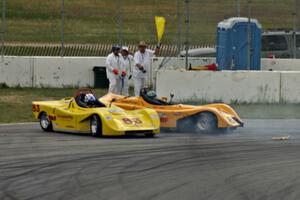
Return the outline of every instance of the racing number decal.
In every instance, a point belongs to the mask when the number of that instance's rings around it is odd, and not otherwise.
[[[132,121],[128,118],[124,118],[122,119],[125,124],[132,124]]]
[[[132,119],[135,124],[141,124],[143,122],[138,118],[134,118]]]
[[[32,111],[35,112],[40,112],[40,106],[38,105],[33,104],[32,107]]]
[[[142,124],[142,121],[138,118],[134,118],[130,119],[128,118],[124,118],[122,119],[125,124],[132,124],[137,125]]]

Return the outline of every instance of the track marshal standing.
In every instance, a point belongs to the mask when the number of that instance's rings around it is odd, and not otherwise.
[[[140,95],[140,91],[141,89],[146,87],[149,76],[151,64],[151,59],[159,54],[160,47],[160,43],[159,43],[154,51],[149,49],[147,49],[147,44],[143,41],[141,41],[138,46],[138,50],[134,55],[134,65],[133,72],[134,90],[135,96],[139,96]]]
[[[121,60],[122,62],[121,67],[121,71],[119,89],[119,94],[126,96],[129,96],[129,81],[132,77],[132,70],[133,60],[133,56],[129,54],[129,49],[127,46],[123,46],[121,50]]]
[[[106,71],[107,77],[109,80],[109,87],[108,91],[112,93],[119,94],[119,89],[120,81],[119,77],[121,74],[121,64],[120,47],[117,45],[113,45],[112,48],[112,53],[109,54],[106,59]]]

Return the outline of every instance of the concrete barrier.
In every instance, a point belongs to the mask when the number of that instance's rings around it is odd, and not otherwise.
[[[3,60],[0,59],[0,83],[5,83],[11,87],[19,86],[24,87],[53,87],[57,88],[68,87],[79,87],[94,86],[94,77],[93,66],[105,66],[106,57],[29,57],[5,56]],[[128,83],[133,86],[132,80]]]
[[[105,58],[101,57],[19,57],[9,56],[0,61],[0,83],[5,83],[9,86],[14,87],[14,86],[29,87],[78,87],[93,86],[94,82],[93,67],[96,66],[105,66]]]
[[[105,66],[105,59],[101,58],[83,58],[57,57],[53,58],[49,57],[45,58],[46,57],[36,57],[34,60],[35,71],[34,76],[34,86],[37,87],[79,87],[94,86],[94,77],[93,66]]]
[[[261,70],[266,71],[271,71],[269,70],[278,71],[300,71],[300,59],[276,59],[278,58],[272,59],[266,58],[262,58],[261,61]],[[165,69],[172,69],[185,68],[185,58],[181,57],[179,58],[170,58],[164,59],[167,61],[165,65]],[[193,66],[202,65],[207,65],[216,62],[215,58],[198,58],[194,57],[189,59],[189,63]],[[163,59],[164,58],[154,58],[153,61],[153,69],[158,69],[158,67],[161,63]]]
[[[299,87],[300,81],[300,60],[288,59],[262,59],[262,69],[265,70],[273,69],[273,72],[251,72],[235,71],[231,72],[227,71],[219,72],[180,72],[185,66],[185,58],[167,58],[166,69],[178,69],[173,71],[169,70],[158,72],[157,89],[160,95],[168,96],[170,93],[174,93],[177,100],[190,100],[215,101],[221,100],[227,102],[252,102],[275,103],[279,102],[294,103],[300,103],[300,91]],[[4,59],[0,59],[0,83],[5,83],[9,86],[34,87],[78,87],[93,86],[94,81],[93,66],[105,66],[105,57],[25,57],[5,56]],[[214,58],[191,58],[190,62],[193,66],[209,64],[215,62]],[[149,81],[154,81],[157,69],[164,58],[154,58],[152,64],[152,71]],[[296,71],[284,72],[274,72],[281,69],[290,70]]]
[[[281,102],[286,103],[300,103],[300,72],[281,72],[281,89],[280,94],[281,98]]]
[[[276,71],[300,71],[300,59],[270,59],[265,58],[261,59],[261,70],[265,70],[267,71],[271,70]]]
[[[33,73],[34,75],[33,64],[33,59],[28,57],[5,57],[3,61],[0,57],[0,83],[4,83],[10,86],[11,86],[32,87]]]
[[[206,102],[247,103],[279,103],[280,99],[280,72],[265,72],[255,71],[251,72],[245,71],[223,71],[217,72],[201,71],[203,72],[195,71],[169,70],[157,72],[157,92],[159,96],[167,96],[171,93],[175,95],[174,100],[177,101],[202,101]]]

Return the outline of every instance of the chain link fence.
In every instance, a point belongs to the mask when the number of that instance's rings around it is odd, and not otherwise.
[[[2,55],[48,55],[75,56],[79,55],[92,56],[106,55],[110,49],[110,44],[123,44],[132,45],[143,39],[150,44],[156,44],[156,33],[154,21],[154,15],[164,16],[167,21],[163,44],[168,44],[169,52],[163,49],[165,55],[174,55],[184,49],[184,45],[188,40],[191,47],[210,46],[215,45],[217,23],[228,17],[239,16],[256,18],[263,25],[263,29],[298,29],[300,19],[298,11],[300,7],[298,0],[191,0],[93,0],[21,0],[2,0],[1,19],[1,27]]]

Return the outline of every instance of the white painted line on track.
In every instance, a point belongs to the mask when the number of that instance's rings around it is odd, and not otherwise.
[[[9,123],[1,124],[0,122],[0,126],[6,126],[21,125],[31,125],[38,124],[38,122],[24,122],[20,123]]]

